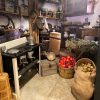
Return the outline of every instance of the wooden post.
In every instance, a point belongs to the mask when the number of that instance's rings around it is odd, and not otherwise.
[[[35,43],[39,43],[39,30],[36,26],[36,24],[35,26],[37,19],[38,15],[39,11],[38,13],[38,8],[39,0],[33,0],[35,1],[31,0],[29,2],[29,15],[30,13],[29,17],[30,15],[29,20],[29,30],[30,34],[33,38],[33,42]],[[34,30],[33,28],[34,26]]]
[[[12,60],[13,66],[14,80],[15,87],[15,91],[17,98],[16,96],[17,100],[20,100],[20,91],[19,82],[18,71],[17,58],[13,58]]]
[[[0,73],[3,72],[3,68],[2,57],[2,52],[0,48]]]
[[[40,66],[41,62],[41,47],[39,45],[39,73],[41,76],[41,64]]]

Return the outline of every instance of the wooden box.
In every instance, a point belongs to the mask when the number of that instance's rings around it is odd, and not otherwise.
[[[41,68],[41,75],[44,76],[55,74],[57,73],[57,60],[51,61],[45,60],[41,60],[41,66],[40,64]]]

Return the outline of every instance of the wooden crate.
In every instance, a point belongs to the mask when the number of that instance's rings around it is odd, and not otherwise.
[[[41,66],[40,64],[41,68],[41,75],[44,76],[55,74],[57,73],[57,60],[51,61],[45,60],[41,60]]]
[[[6,73],[0,73],[0,100],[11,100],[11,93],[9,81],[8,74]]]

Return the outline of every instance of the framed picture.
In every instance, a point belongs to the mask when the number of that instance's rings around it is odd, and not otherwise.
[[[63,1],[64,9],[65,16],[78,16],[88,14],[90,14],[94,12],[94,2],[93,1],[95,0],[65,0]]]

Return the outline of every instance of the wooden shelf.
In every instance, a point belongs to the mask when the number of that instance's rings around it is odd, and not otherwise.
[[[46,0],[46,3],[58,4],[60,4],[60,0],[59,2],[52,1],[48,1]]]
[[[12,15],[21,16],[28,17],[29,15],[29,7],[28,9],[29,4],[29,0],[27,0],[27,3],[24,2],[26,1],[20,0],[14,0],[14,3],[10,2],[7,1],[9,0],[3,0],[5,1],[1,0],[1,4],[0,7],[1,5],[0,13],[3,14],[7,14]],[[19,2],[20,1],[22,2]],[[26,8],[25,9],[25,7],[26,7]]]
[[[22,34],[21,37],[26,37],[30,36],[30,34]]]
[[[62,23],[62,26],[71,27],[83,27],[83,25],[73,24],[68,25],[68,24],[63,25]]]
[[[25,67],[21,70],[19,71],[19,75],[23,76],[21,75],[25,74],[26,70],[27,71],[35,65],[38,61],[38,59],[35,60],[30,63]]]
[[[19,15],[19,13],[17,13],[5,11],[0,10],[0,13],[10,14],[15,15]]]
[[[52,19],[56,20],[54,19],[59,20],[59,18],[52,17],[40,16],[38,17],[43,18]]]
[[[62,11],[40,11],[39,17],[41,18],[54,19],[56,20],[61,18],[61,17],[63,13]]]
[[[0,10],[0,13],[5,14],[15,15],[20,16],[20,15],[21,14],[12,12],[4,11]],[[29,15],[22,14],[22,16],[27,17],[29,17]]]

